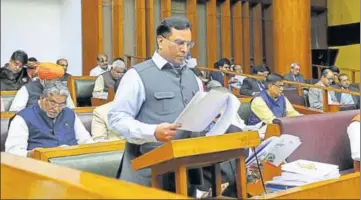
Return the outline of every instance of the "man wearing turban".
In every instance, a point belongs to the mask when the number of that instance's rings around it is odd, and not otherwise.
[[[63,67],[54,63],[49,62],[45,62],[39,64],[36,69],[35,74],[38,78],[38,80],[30,82],[20,88],[15,97],[10,108],[10,112],[11,111],[17,112],[27,107],[37,104],[38,100],[39,100],[45,86],[54,82],[62,78],[65,72]],[[69,95],[66,101],[67,107],[72,108],[76,107],[75,106]]]

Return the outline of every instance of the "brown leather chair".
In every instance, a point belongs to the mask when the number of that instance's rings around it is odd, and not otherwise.
[[[340,171],[353,169],[353,160],[351,157],[351,152],[349,139],[346,130],[352,119],[360,111],[343,111],[345,112],[328,113],[302,116],[289,118],[275,119],[273,123],[275,124],[279,124],[281,129],[281,134],[290,134],[299,137],[302,143],[298,149],[287,159],[288,162],[303,159],[327,163],[331,164],[335,164],[339,166]]]
[[[298,93],[298,89],[296,88],[285,88],[283,92],[285,97],[287,97],[287,98],[290,102],[292,104],[300,105],[305,106],[305,101],[303,96],[299,96]]]

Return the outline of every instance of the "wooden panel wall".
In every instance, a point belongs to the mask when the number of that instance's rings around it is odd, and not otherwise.
[[[102,0],[82,0],[82,49],[83,53],[82,58],[83,61],[82,72],[83,75],[89,75],[90,70],[96,66],[96,58],[98,54],[103,52],[103,19],[102,4]]]
[[[231,19],[230,0],[225,0],[221,5],[221,34],[222,58],[226,58],[231,59],[231,47],[232,49],[231,40]]]
[[[263,63],[263,44],[262,21],[262,4],[258,3],[252,8],[253,16],[253,47],[254,63],[257,65],[262,65]]]
[[[233,27],[233,41],[234,63],[237,64],[244,66],[243,55],[243,35],[242,12],[242,2],[240,1],[236,1],[232,6]]]
[[[135,24],[136,44],[136,56],[138,57],[145,58],[146,56],[146,31],[145,18],[146,14],[145,5],[145,0],[135,0],[135,11],[136,9],[135,18]],[[138,63],[144,60],[141,59],[137,59],[136,63]]]
[[[197,0],[187,0],[186,5],[186,9],[187,13],[186,14],[188,19],[192,25],[192,41],[195,42],[195,46],[191,49],[191,53],[192,57],[197,58],[198,56],[198,49],[197,45],[198,41],[197,36],[198,38],[197,21]]]
[[[250,59],[250,15],[249,2],[244,2],[242,5],[242,11],[243,19],[242,17],[243,27],[243,63],[244,63],[243,67],[244,73],[249,74],[251,74]]]
[[[146,0],[145,4],[146,10],[146,56],[148,57],[152,56],[155,50],[155,25],[156,27],[154,20],[154,0]]]
[[[112,31],[113,51],[113,56],[114,58],[118,57],[122,57],[124,56],[123,43],[123,0],[112,0]]]
[[[272,72],[274,71],[273,61],[274,57],[273,46],[273,36],[272,32],[273,28],[272,13],[272,5],[269,6],[264,9],[264,15],[265,21],[264,19],[264,24],[265,38],[264,36],[265,42],[265,48],[266,56],[265,54],[266,59],[266,63]]]
[[[217,60],[217,33],[217,13],[216,0],[208,0],[206,4],[207,8],[207,66],[212,68],[215,66],[213,65]]]
[[[172,14],[171,0],[161,0],[161,18],[163,19],[171,16]]]

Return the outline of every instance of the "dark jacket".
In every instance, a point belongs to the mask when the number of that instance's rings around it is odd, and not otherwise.
[[[360,107],[360,96],[352,95],[353,99],[354,102],[358,110]],[[341,94],[343,94],[339,92],[335,92],[335,95],[338,102],[341,102]],[[359,92],[358,88],[354,87],[355,86],[351,86],[350,85],[349,90],[355,92]],[[334,84],[336,85],[332,85],[332,87],[338,89],[342,89],[340,85],[338,84]]]
[[[4,67],[0,68],[0,87],[1,91],[5,91],[7,90],[9,91],[14,90],[18,90],[24,85],[28,82],[30,81],[30,79],[27,73],[27,72],[26,68],[23,68],[18,74],[14,74],[13,72],[8,69],[8,65],[7,63]]]
[[[243,95],[252,96],[253,92],[260,92],[260,87],[257,83],[257,80],[252,78],[247,78],[245,79],[244,80],[242,86],[240,90],[240,94]]]
[[[303,75],[299,74],[298,74],[296,78],[299,80],[297,81],[296,81],[292,73],[291,72],[289,73],[285,75],[284,74],[284,79],[288,81],[303,83],[305,83],[305,81]],[[296,87],[293,85],[286,85],[289,87]]]
[[[215,80],[221,83],[221,84],[224,88],[224,75],[220,72],[213,72],[213,70],[210,74],[211,79],[214,80]]]

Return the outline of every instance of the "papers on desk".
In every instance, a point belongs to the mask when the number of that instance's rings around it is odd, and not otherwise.
[[[329,164],[310,161],[304,160],[298,160],[293,162],[285,164],[281,166],[282,170],[281,176],[274,177],[273,180],[266,182],[266,187],[272,191],[281,190],[304,185],[325,180],[336,179],[340,177],[339,171],[339,167],[336,165]]]
[[[208,136],[222,134],[226,131],[231,124],[232,119],[236,116],[240,103],[238,99],[233,95],[229,93],[224,93],[216,90],[212,90],[209,92],[199,92],[194,96],[190,102],[177,118],[174,123],[178,123],[182,125],[181,130],[196,132],[201,132],[205,130],[213,121],[220,113],[222,114],[216,123],[206,135]]]

